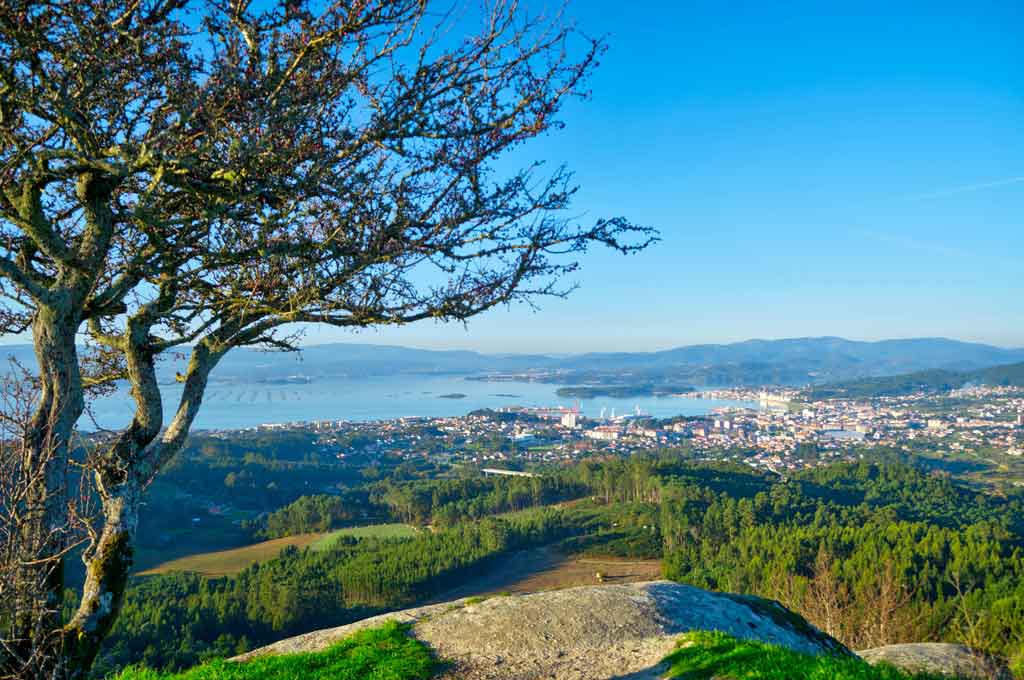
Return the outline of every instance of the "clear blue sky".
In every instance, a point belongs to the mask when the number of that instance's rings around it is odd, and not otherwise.
[[[660,229],[664,240],[654,249],[630,258],[594,251],[577,277],[582,287],[568,301],[547,301],[539,313],[523,308],[495,311],[464,326],[427,324],[350,334],[330,329],[310,330],[307,342],[349,341],[502,351],[648,350],[693,343],[836,334],[859,339],[942,336],[1024,347],[1024,229],[1024,5],[1017,2],[709,2],[570,0],[568,12],[588,34],[607,34],[610,48],[591,83],[593,99],[565,110],[566,130],[528,146],[527,156],[572,166],[581,187],[575,206],[588,219],[619,214]],[[531,8],[559,5],[559,0],[523,0]]]
[[[359,341],[503,351],[642,350],[692,343],[833,334],[860,339],[938,335],[1024,347],[1024,229],[1024,6],[1019,3],[767,2],[699,2],[575,0],[568,9],[587,33],[609,35],[610,50],[592,82],[593,99],[565,111],[566,130],[531,146],[532,156],[570,164],[582,187],[575,206],[588,217],[621,215],[662,229],[663,241],[653,250],[627,259],[594,251],[578,277],[582,287],[567,301],[550,301],[537,313],[524,309],[498,310],[464,328],[427,325],[359,333]],[[350,338],[328,330],[309,335],[313,342]]]

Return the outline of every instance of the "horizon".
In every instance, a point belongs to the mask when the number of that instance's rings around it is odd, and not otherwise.
[[[794,341],[813,341],[836,340],[853,343],[866,344],[876,344],[892,342],[933,341],[959,343],[969,345],[978,345],[1006,351],[1024,351],[1024,346],[1002,345],[946,336],[899,337],[868,339],[825,334],[821,335],[783,337],[752,337],[733,341],[685,343],[647,349],[627,349],[591,350],[576,352],[566,352],[481,350],[465,346],[443,347],[434,347],[427,345],[406,344],[385,342],[369,342],[358,339],[333,339],[312,343],[300,343],[298,347],[299,352],[308,348],[341,345],[388,348],[441,352],[473,352],[483,355],[541,355],[553,357],[566,356],[579,356],[589,354],[651,354],[695,347],[725,347],[755,342],[772,343]],[[11,341],[10,336],[0,336],[0,347],[11,347],[32,346],[31,338],[27,338]],[[279,350],[264,350],[258,347],[247,347],[242,349],[272,353],[287,353]]]
[[[965,344],[980,345],[1011,351],[1024,350],[1024,346],[1000,345],[957,338],[940,336],[899,337],[872,339],[864,339],[825,334],[821,335],[785,337],[752,337],[740,340],[716,342],[698,342],[666,346],[640,350],[606,350],[584,351],[577,353],[551,352],[481,351],[466,347],[437,348],[426,346],[351,341],[339,339],[325,342],[304,344],[300,348],[343,344],[364,345],[435,351],[475,351],[482,354],[546,354],[552,356],[571,356],[585,354],[635,353],[640,354],[664,352],[690,347],[711,346],[727,346],[757,342],[775,342],[825,340],[839,340],[854,343],[874,344],[890,342],[925,341],[948,341]]]

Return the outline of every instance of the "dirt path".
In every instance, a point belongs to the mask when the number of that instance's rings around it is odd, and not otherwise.
[[[467,597],[505,592],[519,594],[554,590],[571,587],[597,584],[596,573],[601,572],[602,582],[619,584],[650,581],[661,578],[661,564],[659,560],[633,560],[614,558],[580,558],[567,555],[550,546],[513,553],[491,567],[482,575],[432,598],[429,603],[444,602]]]

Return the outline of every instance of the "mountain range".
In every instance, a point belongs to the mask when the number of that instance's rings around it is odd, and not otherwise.
[[[529,373],[534,379],[563,384],[619,384],[633,382],[688,382],[695,385],[818,384],[861,378],[888,376],[935,369],[964,372],[1024,361],[1024,349],[1010,349],[943,338],[898,339],[869,342],[830,337],[769,340],[756,339],[729,344],[700,344],[650,352],[604,352],[562,356],[543,354],[487,354],[465,350],[430,350],[373,344],[339,343],[307,346],[300,353],[284,354],[242,349],[229,353],[211,376],[215,381],[258,382],[285,380],[314,380],[324,377],[358,377],[412,374],[487,375],[506,378]],[[0,353],[13,356],[31,367],[33,354],[30,345],[7,345]],[[171,380],[184,366],[183,358],[171,358],[161,363],[161,380]]]

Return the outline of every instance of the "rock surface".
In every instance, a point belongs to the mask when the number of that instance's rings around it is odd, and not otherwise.
[[[638,680],[658,678],[664,670],[660,661],[672,650],[679,635],[690,630],[719,630],[740,638],[755,639],[807,653],[851,654],[845,647],[774,602],[752,597],[719,594],[665,581],[619,585],[590,586],[518,596],[494,597],[481,601],[466,599],[386,614],[339,627],[284,640],[238,658],[243,659],[262,654],[319,650],[361,629],[393,620],[412,624],[412,634],[433,648],[441,659],[450,663],[444,680],[612,680]]]
[[[1009,671],[1001,664],[963,645],[943,643],[916,643],[891,645],[857,652],[863,659],[873,664],[885,662],[911,672],[929,672],[983,680],[1012,680]]]

